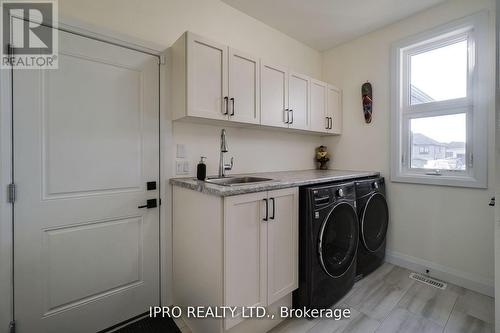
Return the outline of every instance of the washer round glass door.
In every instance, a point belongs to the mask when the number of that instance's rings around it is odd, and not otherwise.
[[[320,262],[325,272],[332,277],[339,277],[345,273],[353,263],[356,253],[359,234],[359,229],[357,215],[353,206],[347,203],[341,203],[334,206],[332,210],[323,223],[320,230],[318,248]]]
[[[361,218],[361,239],[365,248],[369,251],[374,252],[378,250],[384,243],[386,236],[388,225],[388,216],[389,216],[387,203],[385,197],[380,193],[378,192],[371,195],[366,202]]]

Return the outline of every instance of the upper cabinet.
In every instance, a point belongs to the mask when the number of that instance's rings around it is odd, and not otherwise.
[[[328,133],[331,134],[341,134],[342,128],[342,107],[341,90],[332,85],[330,85],[324,82],[316,80],[311,80],[310,88],[311,90],[311,101],[310,105],[311,113],[311,129],[315,131]]]
[[[341,91],[325,83],[291,71],[286,67],[261,61],[258,57],[234,49],[225,45],[211,41],[187,31],[174,44],[171,49],[172,97],[173,120],[194,118],[262,125],[316,132],[322,134],[341,134]]]
[[[208,40],[202,37],[186,32],[172,47],[173,64],[172,69],[172,102],[174,120],[187,116],[221,120],[227,119],[226,98],[227,94],[228,50],[226,46]]]
[[[309,78],[304,75],[288,71],[286,67],[261,62],[261,124],[270,126],[305,130],[309,130]]]
[[[238,122],[260,124],[260,96],[259,59],[253,56],[237,50],[229,48],[229,91],[228,93],[229,103],[228,107],[229,119]]]
[[[310,121],[309,119],[310,89],[309,91],[310,79],[306,76],[298,73],[290,72],[289,74],[288,85],[289,89],[288,98],[289,103],[288,106],[290,116],[289,119],[289,128],[308,130]]]
[[[326,130],[330,133],[335,134],[341,134],[342,128],[342,103],[341,90],[331,85],[327,85],[327,113],[326,117],[329,118],[329,123],[330,121],[329,128]]]
[[[172,46],[172,78],[173,120],[188,117],[194,117],[208,119],[237,121],[238,122],[260,124],[259,93],[259,62],[257,58],[215,42],[210,41],[200,36],[187,32]]]
[[[322,132],[326,132],[329,127],[327,116],[327,84],[323,82],[316,80],[311,80],[310,88],[311,94],[311,100],[310,104],[311,114],[311,129],[315,131]]]
[[[280,127],[288,127],[288,74],[288,70],[284,67],[270,64],[263,62],[261,64],[261,124],[266,125]]]

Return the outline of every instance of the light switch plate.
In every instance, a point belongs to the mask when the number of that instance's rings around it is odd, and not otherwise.
[[[176,175],[184,175],[189,174],[190,169],[189,167],[189,163],[190,162],[182,160],[184,161],[176,161]]]
[[[188,161],[184,161],[183,166],[183,170],[184,174],[189,174],[190,172],[190,165]]]

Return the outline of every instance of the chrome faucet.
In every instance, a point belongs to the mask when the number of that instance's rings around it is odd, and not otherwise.
[[[225,164],[224,161],[224,153],[228,152],[227,144],[226,139],[226,130],[222,128],[221,134],[220,155],[220,161],[219,166],[218,177],[221,178],[225,177],[225,171],[227,170],[231,170],[233,166],[234,162],[233,156],[232,158],[231,156],[230,164]]]

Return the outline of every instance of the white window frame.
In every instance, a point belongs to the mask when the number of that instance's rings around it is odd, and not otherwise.
[[[486,10],[478,13],[402,40],[392,45],[391,54],[391,112],[392,116],[391,133],[391,182],[401,182],[466,187],[487,188],[488,133],[489,129],[488,120],[488,115],[490,108],[490,85],[492,73],[489,44],[489,15]],[[467,86],[467,96],[462,98],[411,105],[410,88],[410,72],[409,59],[413,55],[455,43],[465,39],[468,40],[469,64]],[[424,117],[450,115],[459,113],[466,113],[466,170],[462,171],[410,168],[411,159],[410,124],[411,119]]]

